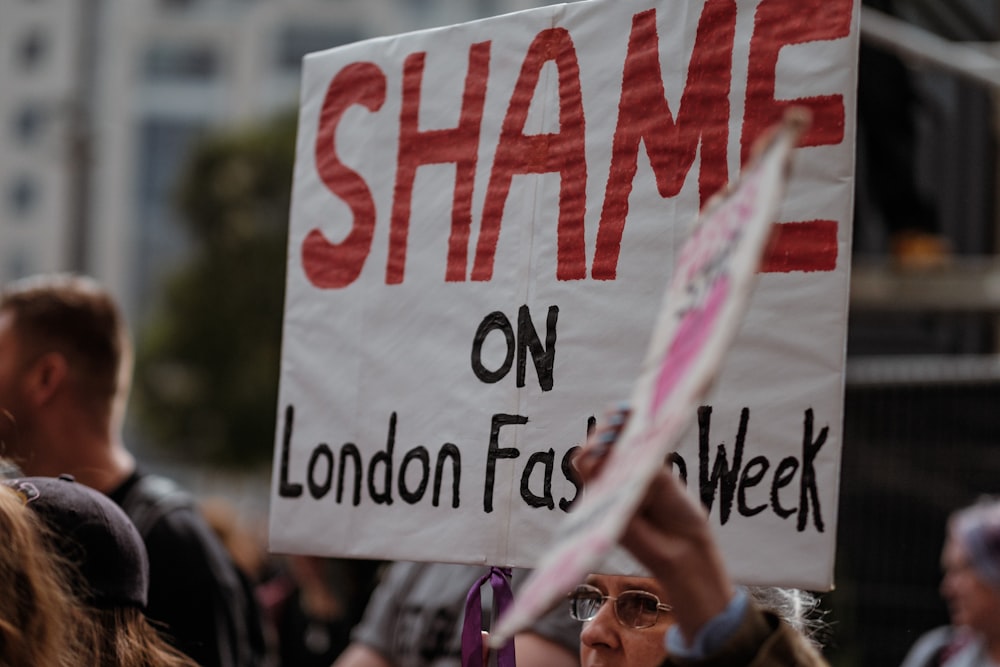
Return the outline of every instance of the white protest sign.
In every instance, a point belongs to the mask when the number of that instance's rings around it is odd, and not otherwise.
[[[753,140],[792,104],[810,108],[814,124],[801,140],[786,198],[778,216],[776,247],[765,258],[747,316],[719,377],[673,462],[706,505],[736,579],[826,589],[831,583],[836,526],[853,179],[854,123],[858,9],[851,0],[592,0],[350,45],[306,57],[290,231],[283,349],[270,530],[273,551],[533,567],[580,491],[568,466],[574,447],[584,440],[589,419],[631,394],[676,256],[704,200],[737,174]]]

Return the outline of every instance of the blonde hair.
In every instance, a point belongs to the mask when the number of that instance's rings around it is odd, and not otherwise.
[[[81,664],[81,655],[87,656],[84,637],[89,633],[89,621],[71,590],[70,583],[63,573],[71,570],[68,563],[62,563],[53,557],[45,541],[46,530],[36,515],[25,507],[19,495],[8,487],[0,485],[0,535],[4,536],[0,550],[0,642],[0,656],[5,667],[67,667]]]
[[[75,564],[67,560],[53,547],[55,536],[36,513],[27,507],[19,494],[8,486],[0,484],[0,574],[0,657],[3,667],[175,667],[198,667],[195,662],[168,644],[157,632],[137,607],[97,608],[83,602],[74,591],[74,583],[87,585]]]
[[[134,607],[117,607],[106,609],[91,609],[94,622],[93,660],[89,663],[97,667],[199,667],[193,660],[166,642],[157,632],[139,609]]]

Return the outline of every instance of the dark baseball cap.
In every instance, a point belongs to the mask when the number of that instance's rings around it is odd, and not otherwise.
[[[85,600],[97,607],[106,608],[129,606],[145,608],[149,581],[148,556],[142,539],[132,522],[120,507],[100,492],[75,482],[71,476],[63,475],[58,478],[44,477],[20,477],[0,482],[14,489],[22,498],[25,504],[40,516],[53,534],[53,545],[59,555],[77,566],[83,581],[77,582],[79,591]]]

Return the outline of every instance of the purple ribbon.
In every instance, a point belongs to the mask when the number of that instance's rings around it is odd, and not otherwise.
[[[510,585],[511,569],[492,566],[489,573],[483,576],[472,586],[467,595],[462,637],[462,667],[483,667],[482,654],[483,650],[481,586],[489,579],[491,583],[496,608],[499,616],[504,614],[513,601],[513,593]],[[515,667],[516,663],[513,637],[498,650],[497,667]]]

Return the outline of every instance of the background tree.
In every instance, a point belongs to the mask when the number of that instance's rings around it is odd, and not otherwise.
[[[133,406],[139,427],[155,446],[200,462],[249,467],[269,460],[273,448],[278,383],[289,205],[294,158],[296,119],[290,112],[258,127],[210,136],[196,146],[177,183],[176,205],[194,242],[191,258],[167,279],[162,300],[138,336]]]

